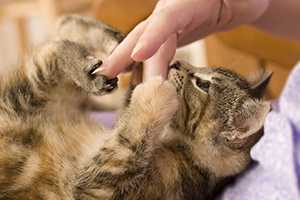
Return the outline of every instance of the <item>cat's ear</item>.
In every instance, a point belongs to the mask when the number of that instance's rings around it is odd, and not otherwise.
[[[273,73],[272,72],[268,72],[266,73],[265,73],[261,79],[262,80],[260,80],[252,86],[251,85],[250,91],[251,95],[255,98],[261,99],[262,98],[269,83]]]
[[[258,132],[263,126],[265,119],[271,108],[270,103],[271,102],[263,101],[256,101],[252,99],[248,100],[242,105],[241,112],[236,115],[234,121],[234,125],[239,133],[235,136],[239,139],[243,139],[248,137]]]
[[[225,132],[221,135],[226,138],[226,142],[230,147],[235,148],[245,148],[252,147],[257,141],[261,136],[263,132],[263,125],[265,121],[266,117],[269,112],[271,108],[270,103],[265,101],[259,101],[250,99],[243,103],[240,109],[240,112],[236,113],[233,118],[231,126],[234,127],[232,131]]]

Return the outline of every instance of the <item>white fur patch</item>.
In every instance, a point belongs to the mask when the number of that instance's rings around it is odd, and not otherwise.
[[[212,76],[207,74],[199,73],[194,73],[194,77],[195,76],[203,80],[207,81],[212,82]]]

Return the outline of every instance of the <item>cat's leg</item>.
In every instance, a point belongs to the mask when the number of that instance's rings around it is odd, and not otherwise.
[[[55,36],[56,40],[67,40],[78,43],[86,48],[90,53],[92,55],[98,59],[103,60],[107,58],[117,46],[119,43],[125,36],[124,34],[112,27],[98,20],[94,19],[90,17],[74,15],[68,15],[62,17],[58,20]],[[83,107],[88,110],[92,109],[101,110],[102,106],[98,105],[99,103],[92,97],[84,101]]]
[[[90,56],[90,52],[82,45],[67,40],[51,41],[39,49],[34,55],[28,64],[5,77],[0,78],[0,126],[1,130],[0,137],[0,199],[55,199],[73,200],[73,179],[76,169],[74,164],[80,155],[73,152],[77,148],[79,152],[82,146],[86,145],[89,131],[88,120],[78,121],[87,127],[82,132],[73,125],[69,123],[71,117],[81,119],[82,111],[75,114],[65,113],[65,107],[72,98],[74,102],[79,102],[88,94],[101,94],[109,92],[115,88],[117,84],[116,79],[108,80],[103,76],[96,77],[91,73],[102,64],[99,59]],[[60,116],[59,120],[48,120],[49,114],[48,110]],[[84,135],[83,138],[73,136],[77,131]],[[76,110],[71,106],[70,113]],[[77,122],[76,127],[81,127]],[[80,140],[76,145],[75,140]],[[72,134],[70,138],[67,133]],[[73,92],[77,96],[72,96]]]
[[[98,59],[90,56],[88,51],[83,47],[76,43],[68,41],[55,41],[44,45],[32,58],[25,67],[17,69],[17,71],[4,78],[1,82],[0,94],[1,96],[0,109],[9,113],[15,113],[19,115],[26,115],[35,113],[41,111],[49,101],[52,102],[59,98],[70,100],[70,96],[75,92],[78,97],[72,97],[75,102],[80,102],[80,95],[85,96],[90,93],[91,94],[101,95],[112,91],[117,85],[117,79],[109,80],[104,76],[93,76],[92,71],[101,66],[101,61]]]
[[[88,121],[83,117],[81,112],[74,114],[67,113],[63,102],[53,103],[59,99],[67,99],[73,91],[80,95],[71,97],[78,102],[81,94],[104,92],[111,89],[103,77],[93,77],[89,71],[100,63],[97,59],[89,58],[85,48],[75,43],[67,41],[56,41],[45,45],[33,56],[32,60],[25,68],[21,68],[1,80],[0,89],[0,161],[0,199],[73,199],[73,177],[76,172],[76,165],[81,154],[73,151],[83,152],[83,146],[88,145],[89,131]],[[74,112],[73,106],[69,112]],[[76,119],[76,124],[71,119]]]
[[[141,199],[152,195],[152,199],[158,199],[161,192],[164,188],[161,181],[160,176],[155,166],[155,155],[156,149],[159,145],[159,138],[170,122],[177,109],[178,105],[176,90],[168,81],[164,81],[160,78],[156,78],[138,86],[133,93],[130,105],[120,119],[118,123],[113,136],[109,138],[88,166],[84,169],[80,175],[80,182],[78,185],[79,191],[84,195],[94,194],[100,191],[108,197],[103,199]]]

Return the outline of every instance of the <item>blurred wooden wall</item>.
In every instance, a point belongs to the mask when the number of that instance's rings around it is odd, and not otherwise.
[[[156,4],[157,0],[96,0],[94,4],[93,9],[94,16],[98,19],[102,20],[107,23],[126,33],[130,31],[136,24],[144,19],[150,15]]]
[[[283,88],[291,70],[300,59],[300,43],[296,41],[293,41],[268,34],[251,27],[243,26],[230,31],[213,35],[206,38],[207,59],[210,66],[223,66],[234,70],[244,75],[254,74],[254,75],[258,76],[265,71],[272,71],[273,74],[268,91],[268,97],[275,98],[279,96]]]
[[[9,23],[15,27],[11,31],[13,33],[5,37],[16,36],[17,46],[11,51],[15,51],[18,54],[15,59],[19,59],[21,63],[22,62],[31,48],[35,38],[31,38],[32,32],[31,28],[32,23],[35,19],[39,19],[42,24],[39,28],[38,26],[35,31],[45,32],[45,27],[49,33],[53,29],[57,19],[60,15],[72,13],[76,13],[80,14],[89,15],[91,12],[92,5],[94,0],[6,0],[2,1],[0,0],[0,26],[6,25]],[[14,48],[11,46],[5,47],[0,44],[1,48]]]

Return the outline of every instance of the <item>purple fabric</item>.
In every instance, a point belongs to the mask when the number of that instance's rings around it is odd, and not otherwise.
[[[289,79],[283,92],[273,110],[266,119],[264,135],[259,142],[252,150],[251,154],[253,159],[257,161],[257,165],[238,178],[234,185],[228,187],[220,197],[220,200],[295,200],[300,199],[300,62],[290,75]],[[112,113],[94,113],[93,116],[108,127],[112,127],[116,118],[116,114]]]
[[[251,153],[254,160],[258,161],[258,165],[250,170],[244,175],[238,178],[237,182],[233,185],[225,190],[220,199],[225,200],[295,200],[300,199],[300,142],[300,64],[297,65],[291,73],[288,81],[275,109],[267,117],[265,125],[265,134],[259,142],[253,149]]]
[[[89,115],[91,115],[91,117],[97,121],[98,121],[107,128],[113,128],[114,125],[116,120],[117,115],[116,112],[93,112]]]

